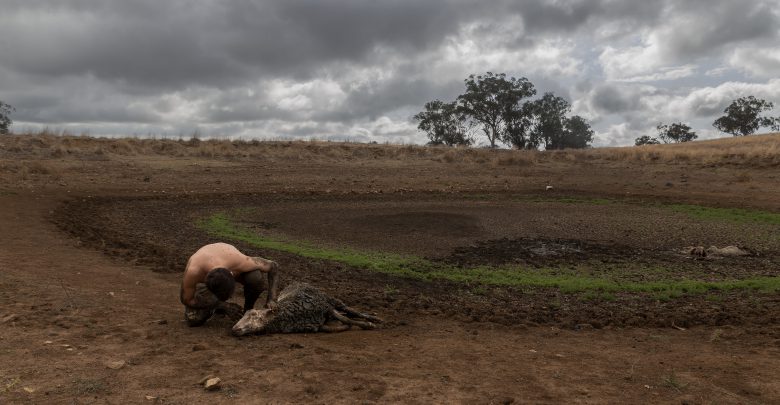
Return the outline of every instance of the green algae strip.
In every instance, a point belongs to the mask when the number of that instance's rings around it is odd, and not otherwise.
[[[727,221],[741,223],[759,223],[776,225],[780,225],[780,213],[775,213],[766,211],[736,208],[717,208],[694,205],[680,204],[672,204],[662,206],[674,211],[684,213],[690,216],[698,219]]]
[[[293,242],[276,240],[260,236],[248,229],[235,225],[225,213],[217,213],[199,221],[196,226],[216,237],[244,242],[257,248],[274,250],[293,254],[312,259],[328,260],[381,273],[427,281],[444,280],[468,284],[474,283],[494,286],[558,288],[563,292],[572,293],[595,291],[608,293],[622,292],[650,293],[662,297],[679,296],[685,294],[700,294],[712,291],[725,291],[739,289],[748,289],[763,292],[773,292],[780,291],[780,277],[762,277],[740,280],[716,281],[683,280],[644,282],[621,282],[600,278],[571,275],[552,274],[549,270],[531,270],[513,266],[464,268],[430,261],[419,257],[387,253],[369,252],[347,249],[330,249],[303,242]]]

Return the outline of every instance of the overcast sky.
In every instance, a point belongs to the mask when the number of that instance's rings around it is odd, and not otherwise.
[[[541,94],[548,90],[571,101],[575,113],[588,118],[596,132],[595,146],[630,145],[637,136],[654,134],[657,123],[686,122],[703,138],[722,137],[710,124],[734,98],[751,95],[780,104],[780,0],[530,0],[526,1],[450,0],[307,0],[0,0],[0,100],[15,106],[13,129],[18,132],[46,127],[96,135],[122,134],[188,136],[197,130],[201,135],[275,139],[288,138],[420,143],[427,140],[410,119],[428,100],[451,100],[464,91],[463,81],[470,73],[505,72],[508,76],[527,77]]]

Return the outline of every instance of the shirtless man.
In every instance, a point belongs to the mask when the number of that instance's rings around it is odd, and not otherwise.
[[[217,310],[228,311],[229,307],[225,302],[232,296],[236,281],[244,285],[244,312],[253,309],[255,303],[266,286],[262,273],[267,273],[268,294],[265,308],[272,308],[276,306],[279,267],[276,262],[258,257],[250,257],[243,254],[233,246],[225,243],[214,243],[202,247],[191,256],[187,263],[181,288],[180,299],[185,308],[185,319],[189,326],[199,326],[206,322]]]

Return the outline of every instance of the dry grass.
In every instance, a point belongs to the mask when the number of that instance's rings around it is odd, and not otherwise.
[[[204,158],[226,160],[253,160],[286,161],[306,163],[350,161],[395,160],[408,162],[418,160],[441,162],[445,164],[488,164],[494,166],[524,166],[548,162],[574,163],[579,162],[619,161],[651,163],[682,163],[708,166],[735,165],[747,167],[780,165],[780,133],[666,145],[648,145],[636,147],[602,148],[542,152],[529,151],[417,146],[413,145],[371,144],[313,141],[263,141],[132,138],[99,138],[44,131],[39,133],[12,134],[0,138],[0,158],[23,159],[54,159],[109,160],[129,156],[153,156],[183,158]],[[740,182],[750,182],[749,174],[735,179]]]
[[[647,145],[636,147],[607,148],[562,152],[572,154],[578,159],[596,159],[619,160],[647,162],[658,161],[667,163],[682,162],[709,165],[738,165],[751,166],[758,165],[762,166],[767,165],[772,166],[780,164],[780,133],[727,138],[666,145]]]

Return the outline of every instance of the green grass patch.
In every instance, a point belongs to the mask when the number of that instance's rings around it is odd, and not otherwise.
[[[719,281],[678,280],[647,282],[624,282],[568,272],[561,273],[555,269],[532,269],[513,266],[463,268],[407,255],[360,251],[352,249],[335,249],[316,246],[310,243],[282,241],[264,237],[234,224],[226,214],[218,213],[199,221],[197,226],[215,236],[243,242],[258,248],[276,250],[314,259],[328,260],[381,273],[427,281],[446,280],[459,283],[517,287],[557,288],[566,293],[598,292],[602,298],[613,298],[613,293],[622,292],[650,293],[662,299],[666,299],[688,294],[699,294],[737,289],[747,289],[765,292],[780,292],[780,277],[765,277],[741,280]]]
[[[663,207],[686,214],[694,218],[706,220],[715,220],[728,221],[740,223],[762,223],[767,224],[780,225],[780,214],[766,211],[735,208],[715,208],[702,206],[682,204],[663,205]]]

